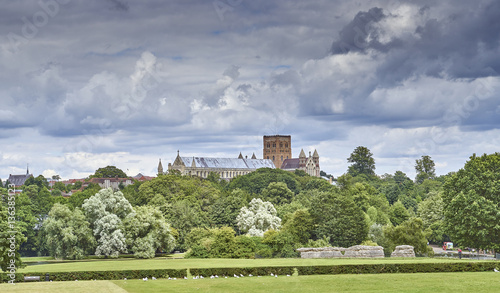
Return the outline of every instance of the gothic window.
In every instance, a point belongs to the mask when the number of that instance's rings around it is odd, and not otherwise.
[[[285,143],[285,148],[288,148],[288,143]]]
[[[284,147],[283,146],[283,143],[281,141],[280,143],[280,148]]]
[[[269,156],[267,156],[267,159],[269,159]]]
[[[273,148],[275,148],[276,147],[276,143],[274,142],[273,144]]]
[[[267,143],[267,148],[270,148],[270,143]]]
[[[272,160],[274,161],[275,160],[275,156],[273,156]]]
[[[281,161],[283,161],[283,156],[281,156]]]

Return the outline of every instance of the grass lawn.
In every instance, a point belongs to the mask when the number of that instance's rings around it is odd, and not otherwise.
[[[176,269],[195,268],[238,267],[288,266],[332,265],[355,264],[405,263],[430,263],[461,262],[470,262],[473,260],[438,258],[415,258],[411,259],[395,258],[373,259],[273,259],[171,259],[165,258],[145,259],[113,259],[105,260],[101,259],[97,260],[93,259],[89,260],[53,263],[37,265],[30,265],[17,271],[21,273],[26,272],[34,273],[35,272],[59,272],[82,271],[132,270],[151,269]]]
[[[311,276],[294,276],[290,277],[280,276],[276,278],[268,276],[262,277],[255,277],[216,279],[160,280],[146,282],[139,280],[59,282],[43,283],[19,283],[15,285],[5,284],[0,284],[0,292],[39,292],[44,293],[73,292],[132,292],[264,292],[350,292],[400,292],[404,293],[423,292],[451,292],[455,293],[466,292],[482,293],[487,292],[500,292],[500,273],[488,272],[480,273],[443,273],[421,274],[384,274],[362,275],[333,275]]]

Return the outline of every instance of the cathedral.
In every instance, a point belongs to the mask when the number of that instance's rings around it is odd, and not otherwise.
[[[241,154],[236,158],[191,157],[182,157],[178,151],[177,156],[173,163],[168,163],[168,171],[177,170],[183,175],[197,176],[206,179],[211,171],[219,175],[221,179],[230,180],[236,176],[245,175],[260,168],[279,168],[286,171],[302,170],[311,176],[320,177],[319,155],[315,149],[313,156],[310,151],[307,158],[303,149],[302,149],[298,158],[292,158],[291,139],[290,135],[263,136],[263,159],[257,159],[255,154],[249,159]],[[164,174],[161,158],[158,167],[158,174]]]

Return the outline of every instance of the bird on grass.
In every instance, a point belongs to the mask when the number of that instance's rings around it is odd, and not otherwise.
[[[494,267],[494,272],[498,273],[499,271],[500,273],[500,271],[495,268]]]

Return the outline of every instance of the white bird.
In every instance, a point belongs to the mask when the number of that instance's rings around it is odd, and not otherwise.
[[[148,278],[146,277],[142,279],[144,280],[142,281],[148,281]]]
[[[272,273],[269,275],[274,276],[274,274]]]
[[[219,278],[219,276],[217,275],[215,275],[215,278]]]
[[[74,281],[79,281],[77,279]]]
[[[252,277],[254,275],[250,274],[249,273],[249,277]]]
[[[176,280],[176,278],[173,278],[173,280]]]
[[[275,277],[277,278],[278,276],[276,273]]]
[[[187,280],[187,278],[188,277],[184,276],[184,279]]]
[[[168,280],[172,280],[171,276],[170,278],[169,276]]]
[[[154,277],[152,277],[152,280],[156,280],[156,278]]]
[[[227,278],[227,276],[224,277]]]
[[[237,277],[236,273],[235,275],[234,273],[234,277]]]
[[[500,271],[495,268],[494,267],[494,272],[500,272]]]
[[[127,279],[128,278],[124,278],[125,282]]]
[[[287,273],[287,277],[290,277],[289,273],[288,275]]]
[[[205,277],[201,276],[199,277],[202,279]]]
[[[216,278],[212,275],[209,277],[212,279]]]

